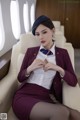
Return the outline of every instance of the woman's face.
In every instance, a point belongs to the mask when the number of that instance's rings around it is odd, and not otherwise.
[[[53,30],[52,28],[52,30],[45,26],[41,24],[37,27],[37,28],[35,32],[35,36],[37,36],[40,41],[42,46],[48,49],[50,49],[53,44],[52,40]]]

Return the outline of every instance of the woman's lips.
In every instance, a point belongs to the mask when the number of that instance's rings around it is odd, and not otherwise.
[[[45,41],[41,41],[41,43],[45,43]]]

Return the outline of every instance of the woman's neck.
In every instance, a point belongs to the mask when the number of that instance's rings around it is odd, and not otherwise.
[[[53,40],[48,46],[45,46],[45,49],[51,49],[54,44]]]

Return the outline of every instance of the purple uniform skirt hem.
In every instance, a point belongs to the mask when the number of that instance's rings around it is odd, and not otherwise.
[[[50,97],[49,94],[49,90],[41,86],[34,84],[27,83],[25,84],[19,89],[17,91],[13,99],[12,106],[14,112],[19,119],[20,120],[30,120],[30,114],[31,110],[35,104],[42,101],[43,102],[45,102],[54,103]]]

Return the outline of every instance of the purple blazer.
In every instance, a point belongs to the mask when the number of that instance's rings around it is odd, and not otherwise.
[[[63,78],[63,79],[68,85],[72,86],[76,86],[77,82],[77,79],[72,66],[69,55],[68,54],[67,50],[61,48],[55,47],[56,60],[56,64],[63,68],[65,70],[65,74]],[[23,61],[20,71],[18,75],[18,78],[19,82],[25,83],[25,82],[27,79],[25,75],[25,72],[28,66],[33,62],[37,55],[39,50],[40,46],[37,47],[29,48],[28,49],[23,60]],[[56,74],[53,80],[52,86],[51,87],[50,92],[55,95],[56,99],[60,101],[61,103],[62,101],[62,83],[61,79],[62,79],[59,73],[60,72],[56,72]]]

